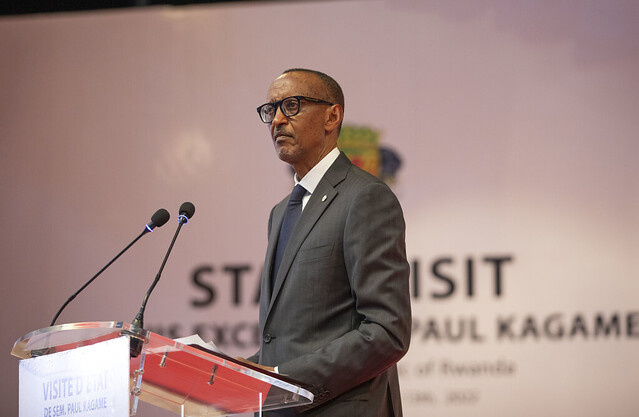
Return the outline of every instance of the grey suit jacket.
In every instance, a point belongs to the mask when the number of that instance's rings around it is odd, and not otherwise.
[[[260,350],[250,359],[264,365],[279,367],[279,372],[311,386],[315,399],[313,405],[265,413],[271,416],[299,415],[322,416],[402,416],[396,363],[406,352],[410,342],[411,318],[408,282],[409,268],[405,251],[405,225],[401,208],[396,197],[384,182],[355,166],[342,152],[326,173],[311,196],[292,234],[276,278],[271,274],[278,237],[288,197],[273,208],[268,225],[269,240],[262,277],[259,322],[263,341]],[[272,295],[269,283],[273,278],[275,282]]]

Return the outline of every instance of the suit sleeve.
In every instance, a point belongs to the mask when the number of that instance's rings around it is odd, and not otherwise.
[[[399,201],[385,183],[373,182],[359,189],[350,199],[343,234],[343,257],[355,307],[354,324],[352,330],[332,340],[310,353],[280,364],[279,371],[301,381],[311,383],[316,397],[315,405],[335,397],[378,375],[397,362],[408,350],[411,328],[411,318],[409,288],[409,266],[406,258],[405,239],[405,223]]]

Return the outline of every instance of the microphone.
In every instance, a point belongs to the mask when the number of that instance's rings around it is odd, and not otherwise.
[[[169,212],[165,208],[161,208],[154,213],[151,218],[151,222],[146,225],[147,231],[152,232],[156,227],[160,227],[167,223],[170,218]]]
[[[185,202],[180,206],[179,211],[178,221],[180,224],[184,224],[188,222],[188,221],[193,215],[195,211],[195,206],[190,202]]]
[[[143,329],[144,313],[148,299],[160,279],[162,272],[182,226],[188,222],[195,212],[195,208],[193,204],[189,202],[185,202],[179,207],[178,225],[177,229],[171,242],[158,272],[152,284],[146,293],[139,311],[131,324],[133,328]],[[141,351],[142,345],[144,341],[136,338],[131,338],[130,343],[130,351],[131,357],[137,357]]]
[[[54,326],[57,319],[66,306],[81,292],[89,285],[103,272],[124,253],[143,236],[148,233],[153,231],[156,227],[160,227],[167,223],[170,217],[169,213],[165,208],[160,208],[152,215],[150,223],[146,224],[141,234],[139,235],[130,243],[97,273],[67,300],[58,311],[51,322],[50,326]]]

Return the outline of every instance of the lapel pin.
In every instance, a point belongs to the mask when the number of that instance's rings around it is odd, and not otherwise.
[[[322,202],[323,202],[327,199],[327,195],[324,195],[322,198]]]

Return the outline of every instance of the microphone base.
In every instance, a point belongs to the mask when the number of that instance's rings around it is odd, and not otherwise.
[[[144,345],[145,341],[137,338],[136,336],[131,335],[130,338],[130,357],[133,358],[137,358],[140,354]]]
[[[142,348],[145,342],[144,340],[139,338],[139,336],[131,331],[122,332],[130,337],[130,357],[134,358],[138,357],[142,350]],[[143,330],[143,314],[141,310],[131,324],[131,330],[136,330],[138,329]]]

